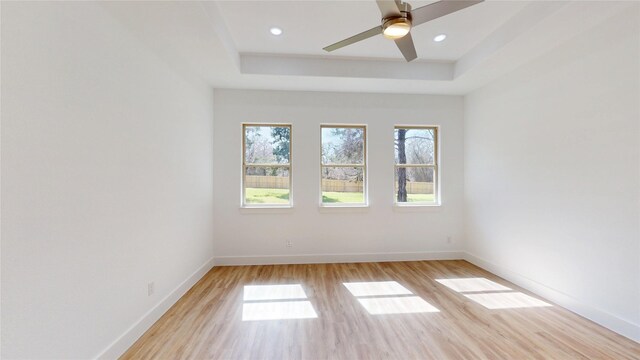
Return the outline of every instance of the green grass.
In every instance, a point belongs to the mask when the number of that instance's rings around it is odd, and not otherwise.
[[[246,188],[245,190],[246,204],[289,204],[289,189],[279,189],[257,188]]]
[[[363,203],[363,194],[355,192],[323,192],[323,203]],[[434,202],[434,194],[408,194],[408,202]]]
[[[408,194],[407,197],[407,202],[434,202],[434,195],[432,194]]]
[[[323,203],[363,203],[364,201],[362,193],[356,192],[323,192],[322,195],[323,199]]]
[[[247,188],[245,189],[246,203],[249,204],[289,204],[289,189],[248,188]],[[323,192],[323,203],[363,203],[363,194],[356,192]],[[408,202],[433,202],[434,198],[433,194],[408,194]]]

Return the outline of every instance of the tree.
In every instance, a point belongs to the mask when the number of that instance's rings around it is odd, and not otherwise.
[[[258,164],[271,163],[275,162],[275,157],[273,153],[273,147],[269,138],[264,137],[260,130],[260,127],[247,127],[246,129],[245,146],[246,144],[245,160],[247,164]],[[249,166],[246,170],[246,175],[262,175],[260,176],[269,175],[275,175],[275,169],[262,167],[253,167]]]
[[[341,139],[335,150],[335,155],[337,159],[345,163],[359,163],[363,157],[363,152],[364,148],[363,143],[364,139],[363,137],[364,133],[362,129],[346,128],[334,128],[332,131],[333,135],[337,136]]]
[[[364,158],[364,133],[363,129],[357,128],[333,128],[330,134],[338,139],[334,144],[323,144],[323,163],[346,164],[361,164]],[[363,181],[364,173],[356,169],[345,167],[336,167],[334,168],[324,168],[328,178],[353,181],[358,182]]]
[[[273,149],[273,154],[276,158],[278,163],[289,162],[290,152],[290,127],[272,127],[271,130],[272,141],[272,145],[276,145]]]
[[[418,141],[408,141],[406,145],[407,158],[409,163],[420,164],[433,164],[434,148],[434,141],[419,141],[421,140],[431,140],[432,136],[430,132],[427,132],[425,137],[417,138]],[[433,173],[432,169],[425,167],[415,167],[410,170],[407,178],[411,181],[422,182],[433,182]],[[411,136],[412,139],[416,139],[416,137]]]
[[[244,153],[246,163],[252,163],[254,158],[255,158],[254,153],[254,148],[253,146],[256,140],[260,135],[257,127],[246,127],[245,130],[245,155]]]
[[[397,129],[397,139],[396,144],[399,164],[406,164],[406,137],[407,129]],[[397,167],[398,175],[398,183],[397,202],[406,202],[407,198],[406,181],[407,183],[406,174],[407,170],[406,167]]]

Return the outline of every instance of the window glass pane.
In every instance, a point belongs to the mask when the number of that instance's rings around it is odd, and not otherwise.
[[[397,167],[395,179],[395,194],[397,203],[431,203],[435,202],[435,173],[434,168],[420,167]]]
[[[365,129],[361,127],[347,128],[342,128],[322,127],[322,164],[364,164],[364,143]]]
[[[433,128],[429,129],[425,128],[397,128],[394,130],[395,140],[395,160],[396,164],[426,164],[430,165],[434,164],[435,156],[435,132]]]
[[[289,198],[290,192],[289,169],[285,167],[261,167],[247,166],[245,172],[245,179],[244,183],[245,189],[245,204],[289,204]]]
[[[364,169],[361,167],[326,167],[322,166],[322,203],[364,203]]]
[[[245,126],[245,164],[288,164],[290,161],[290,127],[270,126]]]

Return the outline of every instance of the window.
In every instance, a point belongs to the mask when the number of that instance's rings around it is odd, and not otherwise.
[[[321,158],[321,204],[327,206],[356,205],[366,205],[367,199],[366,188],[366,126],[322,126],[321,128],[321,141],[322,145]]]
[[[242,170],[243,174],[242,199],[242,205],[251,207],[256,206],[291,206],[291,167],[290,163],[291,137],[291,125],[275,125],[243,124],[243,159]]]
[[[395,144],[395,203],[401,205],[425,205],[438,203],[438,189],[437,131],[437,127],[412,127],[398,126],[394,128]]]

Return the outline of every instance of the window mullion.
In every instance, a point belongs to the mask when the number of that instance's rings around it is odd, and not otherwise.
[[[367,165],[363,164],[323,164],[325,163],[321,164],[324,167],[364,167]]]
[[[435,168],[438,166],[434,164],[395,164],[396,167],[414,168],[418,167]]]
[[[255,164],[251,163],[247,164],[245,162],[244,166],[247,167],[290,167],[290,164]]]

